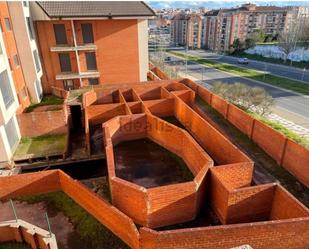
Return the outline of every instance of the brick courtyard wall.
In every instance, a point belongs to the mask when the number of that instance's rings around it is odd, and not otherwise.
[[[62,110],[54,111],[34,112],[26,113],[22,113],[19,115],[17,115],[17,120],[20,128],[21,136],[24,137],[34,137],[49,134],[64,134],[68,133],[68,119],[65,108],[67,107],[64,104],[64,108]]]
[[[55,87],[52,86],[51,89],[51,93],[56,96],[60,98],[67,99],[69,95],[69,92],[61,88]]]
[[[151,113],[157,116],[162,117],[173,116],[174,110],[174,99],[162,99],[158,100],[144,101],[145,106],[148,108]]]
[[[300,217],[304,217],[308,216],[308,209],[301,203],[291,194],[285,189],[282,186],[278,185],[275,192],[270,218],[272,220],[287,219]]]
[[[169,80],[169,77],[157,67],[153,67],[151,70],[154,74],[158,76],[161,80]]]
[[[175,115],[180,122],[187,128],[194,137],[202,146],[213,159],[219,164],[228,164],[242,162],[246,161],[251,162],[251,160],[213,127],[187,105],[178,98],[176,96],[175,103]],[[213,146],[214,143],[217,146]]]
[[[207,103],[223,115],[225,118],[256,143],[270,156],[280,165],[286,169],[307,187],[309,187],[309,174],[305,174],[303,173],[309,171],[309,150],[289,139],[280,133],[270,127],[255,119],[229,102],[225,116],[224,114],[224,104],[218,104],[216,100],[218,96],[214,94],[204,87],[188,79],[184,79],[179,81],[193,90]]]
[[[177,127],[152,115],[141,114],[132,116],[123,116],[112,119],[103,125],[105,136],[105,148],[108,166],[109,177],[113,203],[118,208],[139,224],[150,227],[156,227],[169,225],[190,220],[194,218],[202,204],[199,192],[204,190],[205,183],[203,180],[207,172],[207,168],[213,167],[213,161],[189,135],[188,133]],[[113,146],[122,141],[135,139],[142,137],[147,137],[174,153],[183,158],[196,177],[188,182],[150,188],[145,188],[118,178],[115,172],[115,166],[113,152]],[[136,129],[126,129],[127,125]],[[193,160],[195,154],[197,158]],[[203,169],[202,173],[198,172]],[[170,138],[167,141],[166,137]]]
[[[89,91],[83,94],[82,99],[83,107],[85,108],[89,106],[95,102],[96,100],[97,102],[97,97],[96,93],[92,90],[93,91]]]
[[[229,106],[227,101],[224,100],[224,99],[217,95],[212,95],[211,102],[212,107],[216,109],[220,114],[226,118],[227,116],[228,106]]]
[[[17,197],[25,195],[32,195],[57,191],[59,191],[61,188],[57,171],[51,170],[49,171],[42,171],[39,173],[31,173],[23,174],[22,177],[18,175],[7,177],[0,177],[0,200],[6,200]]]
[[[160,248],[169,249],[198,249],[205,248],[209,249],[230,248],[247,244],[256,249],[264,249],[270,247],[276,249],[286,248],[293,249],[304,249],[308,248],[309,234],[309,218],[300,218],[294,219],[280,221],[250,223],[231,225],[227,225],[208,227],[185,229],[157,232],[147,228],[140,229],[140,249],[156,249]]]
[[[309,150],[291,140],[287,140],[285,150],[283,154],[282,161],[281,165],[308,187],[309,187]]]
[[[232,105],[230,104],[229,106],[227,120],[231,123],[241,131],[249,137],[253,136],[252,135],[253,126],[254,118],[249,115],[234,105]]]
[[[117,177],[110,179],[110,183],[113,205],[130,217],[137,223],[142,225],[147,226],[147,214],[146,189],[142,187],[137,185],[121,179]]]
[[[18,238],[15,230],[17,229],[9,226],[2,226],[4,227],[0,227],[0,243],[12,241],[15,241],[20,238]]]
[[[197,211],[197,201],[196,186],[194,182],[187,182],[153,188],[147,190],[147,196],[149,208],[149,214],[148,227],[153,227],[164,226],[173,224],[194,219]]]
[[[270,213],[271,211],[276,184],[270,183],[256,186],[252,186],[238,189],[234,190],[229,193],[228,208],[227,218],[225,222],[227,224],[247,222],[265,221],[269,219]]]
[[[276,132],[275,130],[268,126],[257,120],[255,120],[254,125],[253,133],[252,136],[252,140],[257,144],[265,151],[266,151],[279,165],[285,148],[286,137],[280,133]]]
[[[135,225],[131,219],[116,208],[100,197],[94,193],[78,181],[74,180],[64,173],[63,172],[59,172],[61,187],[64,192],[88,212],[96,218],[100,222],[120,238],[129,245],[133,248],[139,248],[139,234],[137,229]]]

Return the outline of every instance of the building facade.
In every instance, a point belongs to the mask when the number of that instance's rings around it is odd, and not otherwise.
[[[40,102],[43,96],[41,82],[42,72],[42,68],[39,55],[38,48],[36,42],[36,33],[33,26],[32,18],[30,14],[29,2],[25,1],[21,2],[15,2],[11,1],[13,2],[8,2],[8,7],[11,14],[12,27],[14,31],[17,49],[21,66],[23,73],[25,82],[28,92],[30,98],[32,103],[36,103]]]
[[[230,49],[235,39],[238,39],[242,42],[251,37],[252,34],[257,31],[262,31],[266,36],[275,37],[282,32],[287,30],[293,24],[294,20],[299,20],[299,18],[306,16],[305,14],[308,8],[302,7],[287,7],[265,6],[257,6],[254,4],[245,4],[240,7],[225,9],[213,10],[206,13],[203,19],[202,39],[201,43],[204,48],[217,51],[226,51]]]
[[[53,87],[57,87],[69,90],[89,85],[120,82],[124,83],[140,81],[146,81],[148,69],[148,28],[147,19],[155,15],[153,11],[146,5],[142,2],[122,3],[124,2],[79,2],[78,4],[70,2],[33,2],[30,4],[38,36],[38,41],[42,56],[43,70],[43,76],[42,80],[44,92],[49,93]]]
[[[14,151],[18,144],[20,137],[20,133],[16,117],[16,113],[20,112],[25,106],[29,105],[30,101],[25,88],[25,83],[23,77],[23,73],[20,67],[19,58],[16,46],[16,44],[12,27],[12,23],[8,7],[7,2],[0,2],[0,21],[1,25],[0,40],[0,111],[0,166],[5,165],[10,159]]]
[[[194,48],[201,48],[202,34],[202,17],[200,14],[192,13],[187,14],[183,12],[177,14],[172,18],[171,23],[171,38],[172,42],[176,45],[185,46],[193,49]]]

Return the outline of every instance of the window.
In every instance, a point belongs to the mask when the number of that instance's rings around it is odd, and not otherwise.
[[[29,35],[29,36],[32,41],[34,39],[34,35],[32,26],[30,17],[25,18],[27,19],[27,23]]]
[[[36,79],[35,86],[36,84],[36,90],[38,95],[41,100],[43,96],[43,92],[40,80]]]
[[[28,7],[28,1],[23,1],[23,5],[24,7]]]
[[[86,58],[87,70],[97,70],[96,60],[95,53],[93,52],[86,52],[85,55],[86,53]]]
[[[66,34],[65,25],[63,24],[55,24],[53,25],[54,29],[56,44],[59,45],[63,45],[67,44],[67,38]]]
[[[9,18],[4,18],[6,29],[7,31],[11,31],[11,24]]]
[[[13,57],[13,61],[16,68],[17,67],[20,65],[19,58],[17,54],[16,53]]]
[[[70,90],[74,89],[74,84],[73,80],[65,80],[63,81],[64,89],[69,91]]]
[[[83,41],[85,44],[88,43],[94,43],[92,28],[92,24],[81,24],[82,31]]]
[[[34,50],[33,53],[35,63],[36,71],[39,72],[40,72],[41,69],[40,64],[39,56],[37,50]]]
[[[19,140],[17,131],[16,127],[13,116],[8,122],[8,123],[4,125],[5,130],[6,134],[11,150],[17,145],[18,141]]]
[[[61,72],[69,72],[73,71],[71,69],[71,65],[69,53],[60,53],[59,56],[59,60],[60,64]]]
[[[0,89],[5,106],[8,109],[14,101],[14,98],[13,93],[9,79],[8,73],[7,71],[3,71],[0,75]]]
[[[99,79],[97,78],[89,78],[88,81],[89,81],[89,85],[98,85],[99,83]]]

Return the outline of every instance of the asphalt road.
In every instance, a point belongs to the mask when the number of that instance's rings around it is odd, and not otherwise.
[[[232,84],[237,82],[245,84],[254,87],[258,86],[263,88],[274,98],[275,102],[273,112],[284,118],[304,127],[309,128],[309,98],[305,96],[286,90],[279,88],[257,81],[252,80],[245,78],[240,77],[218,70],[204,66],[194,62],[189,61],[187,68],[187,74],[199,80],[199,82],[209,88],[216,82],[220,81],[221,82]],[[171,57],[171,61],[166,63],[175,66],[179,70],[185,73],[186,71],[185,61],[175,56],[167,55]]]
[[[305,71],[301,69],[278,64],[268,63],[263,62],[254,60],[249,60],[248,64],[238,64],[238,58],[236,57],[219,55],[215,53],[208,52],[201,50],[189,50],[188,53],[189,54],[201,57],[207,59],[239,66],[244,67],[249,69],[253,69],[263,71],[265,71],[278,76],[285,77],[296,80],[304,81],[304,82],[309,84],[309,68]],[[180,51],[184,53],[186,51]]]

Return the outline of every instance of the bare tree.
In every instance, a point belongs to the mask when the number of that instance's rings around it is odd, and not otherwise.
[[[250,87],[244,84],[240,83],[230,84],[218,82],[213,85],[212,91],[225,99],[241,108],[246,111],[251,111],[257,113],[262,116],[270,112],[270,108],[273,104],[273,100],[271,96],[262,88],[258,87]]]
[[[305,19],[300,17],[301,18],[296,18],[292,20],[288,27],[283,31],[279,33],[278,40],[278,44],[281,49],[285,54],[284,61],[286,61],[289,54],[289,53],[293,52],[296,48],[297,42],[298,42],[302,39],[305,22]]]

